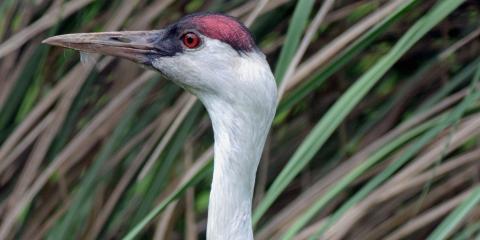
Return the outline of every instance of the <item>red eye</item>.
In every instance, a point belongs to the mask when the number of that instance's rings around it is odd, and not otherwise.
[[[197,34],[193,33],[189,32],[191,33],[188,33],[184,34],[182,38],[183,44],[187,47],[191,49],[196,48],[200,45],[201,40],[199,36]]]

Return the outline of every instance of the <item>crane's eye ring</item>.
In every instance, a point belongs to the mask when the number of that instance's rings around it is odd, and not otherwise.
[[[185,33],[182,37],[182,41],[184,46],[191,49],[194,49],[200,46],[201,40],[201,39],[197,34],[192,32],[187,32],[189,33]]]

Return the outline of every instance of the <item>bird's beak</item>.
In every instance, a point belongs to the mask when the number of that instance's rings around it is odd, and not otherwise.
[[[143,64],[150,64],[150,58],[158,52],[154,44],[161,36],[164,30],[155,30],[153,31],[133,31],[111,32],[89,33],[68,34],[51,37],[43,41],[42,43],[68,48],[90,53],[96,53],[119,57]]]

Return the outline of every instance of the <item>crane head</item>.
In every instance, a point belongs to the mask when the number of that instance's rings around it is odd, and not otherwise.
[[[196,13],[185,17],[161,30],[143,31],[129,31],[69,34],[56,36],[46,39],[42,43],[69,48],[85,52],[103,54],[127,59],[156,70],[166,77],[200,97],[207,97],[213,95],[233,99],[246,94],[268,94],[276,96],[275,82],[264,56],[258,49],[248,29],[234,18],[222,14],[210,13]]]

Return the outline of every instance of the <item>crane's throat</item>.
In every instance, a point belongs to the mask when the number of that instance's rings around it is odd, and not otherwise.
[[[233,106],[219,102],[223,107],[208,105],[213,103],[206,104],[213,125],[215,142],[214,151],[214,169],[209,206],[207,233],[207,240],[226,239],[253,239],[251,220],[252,201],[256,172],[262,153],[264,145],[274,114],[274,107],[259,108],[255,112],[238,106]]]

